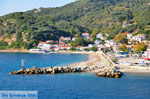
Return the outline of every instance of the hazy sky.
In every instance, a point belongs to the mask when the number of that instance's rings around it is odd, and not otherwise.
[[[62,6],[68,3],[76,1],[77,0],[0,0],[0,16],[10,13],[14,12],[25,11],[30,10],[35,8],[46,7],[57,7]]]

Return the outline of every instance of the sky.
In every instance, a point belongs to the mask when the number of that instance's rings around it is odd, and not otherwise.
[[[14,12],[18,12],[22,11],[22,12],[24,11],[31,10],[35,8],[46,7],[59,7],[72,2],[77,1],[75,0],[0,0],[0,16],[2,16],[6,14],[8,14]]]

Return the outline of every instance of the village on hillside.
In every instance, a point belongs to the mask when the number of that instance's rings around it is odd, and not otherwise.
[[[69,51],[88,52],[92,52],[92,51],[101,53],[103,52],[112,59],[116,63],[120,61],[120,63],[124,64],[128,64],[128,62],[125,62],[124,59],[127,58],[130,60],[129,57],[140,59],[140,63],[143,63],[142,59],[146,60],[150,60],[149,46],[150,42],[146,34],[142,34],[130,33],[124,32],[126,33],[120,33],[118,34],[112,39],[109,38],[110,35],[108,34],[99,33],[94,36],[96,37],[94,37],[88,33],[81,33],[81,35],[80,36],[68,37],[64,37],[62,36],[58,39],[60,40],[53,41],[55,40],[48,40],[44,42],[40,42],[37,47],[38,48],[32,49],[30,49],[29,52],[37,53],[54,52],[65,52]],[[85,43],[87,44],[84,44],[84,41],[89,41]],[[123,59],[122,61],[120,60]],[[139,61],[138,62],[139,64]]]

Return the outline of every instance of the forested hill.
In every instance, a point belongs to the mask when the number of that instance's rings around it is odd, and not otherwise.
[[[10,46],[8,47],[12,47],[19,48],[23,46],[26,48],[30,48],[34,46],[36,46],[39,41],[44,41],[50,39],[57,39],[61,36],[68,36],[70,35],[70,31],[74,31],[72,33],[76,34],[77,33],[87,32],[91,32],[96,29],[98,32],[107,33],[111,33],[111,37],[120,32],[132,32],[137,31],[145,33],[148,33],[150,22],[150,0],[79,0],[72,3],[66,5],[62,7],[54,8],[41,8],[32,10],[25,12],[19,12],[13,13],[0,17],[0,40],[8,41],[8,42]]]

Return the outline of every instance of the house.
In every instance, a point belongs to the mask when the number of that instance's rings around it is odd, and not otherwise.
[[[50,44],[55,42],[52,40],[47,40],[46,43]]]
[[[131,39],[132,38],[132,34],[130,33],[128,34],[127,35],[127,39]]]
[[[60,41],[71,41],[71,37],[65,37],[61,36],[59,40]]]
[[[128,26],[131,26],[133,24],[126,21],[124,21],[122,27],[124,28]]]
[[[96,35],[96,38],[100,38],[98,39],[104,40],[105,38],[103,34],[101,33],[100,33]]]
[[[114,40],[105,40],[106,43],[104,44],[108,46],[113,46],[115,44]]]
[[[72,48],[69,46],[61,46],[61,49],[64,50],[70,50]]]
[[[111,35],[106,33],[105,36],[107,36],[107,37]]]
[[[47,42],[40,42],[37,47],[42,49],[43,47],[46,43]]]
[[[100,50],[106,48],[103,44],[99,44],[101,45],[97,45],[98,50]]]
[[[150,41],[148,40],[143,40],[142,43],[146,44],[150,44]]]
[[[134,44],[130,45],[126,45],[126,48],[130,51],[134,51],[136,45],[132,45]]]
[[[146,34],[138,34],[137,36],[143,40],[147,39],[146,38]]]
[[[127,35],[131,33],[125,32],[120,34],[128,36]]]
[[[114,52],[116,52],[121,48],[119,47],[123,44],[119,43],[115,43],[112,47]]]
[[[99,40],[95,40],[94,44],[95,43],[97,45],[101,43],[103,41]]]
[[[88,48],[92,48],[93,46],[93,44],[88,44]]]
[[[53,48],[60,48],[60,45],[59,44],[55,44],[54,43]]]
[[[47,44],[46,42],[41,42],[38,44],[38,48],[39,48],[43,50],[49,51],[51,47],[51,44]]]
[[[82,38],[90,38],[90,37],[89,33],[82,33]]]
[[[78,38],[76,37],[74,37],[73,36],[72,41],[74,41]]]
[[[76,49],[80,51],[83,51],[84,49],[84,47],[82,46],[76,46]]]
[[[112,47],[115,43],[114,40],[109,40],[109,43]]]
[[[146,39],[146,34],[139,34],[135,36],[133,36],[131,40],[134,41],[138,41],[139,43],[143,42],[141,41]]]
[[[55,51],[59,51],[60,50],[59,47],[53,47],[52,50]]]
[[[64,42],[60,42],[59,45],[65,45],[65,43]]]
[[[112,46],[108,43],[106,43],[105,46],[106,48],[110,48]]]

